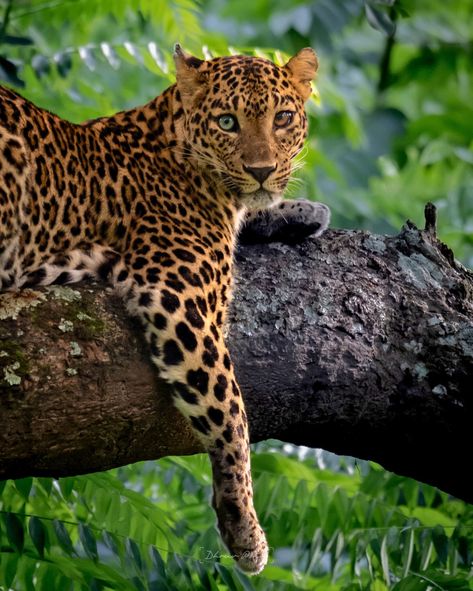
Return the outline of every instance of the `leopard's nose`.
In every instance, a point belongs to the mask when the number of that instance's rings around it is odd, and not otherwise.
[[[244,171],[251,175],[253,178],[262,184],[270,175],[270,174],[276,170],[276,165],[272,166],[260,167],[252,167],[244,165],[243,166]]]

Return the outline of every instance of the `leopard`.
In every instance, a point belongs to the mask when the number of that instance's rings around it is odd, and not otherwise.
[[[176,44],[173,52],[177,81],[145,105],[81,123],[72,123],[36,105],[9,88],[0,87],[0,292],[94,279],[107,282],[122,296],[129,313],[138,319],[148,346],[151,362],[173,389],[173,402],[186,419],[209,456],[212,469],[213,505],[220,534],[240,570],[252,574],[260,573],[268,561],[268,543],[255,511],[251,471],[249,428],[244,402],[226,342],[225,321],[231,296],[235,250],[241,228],[250,240],[259,235],[264,240],[283,235],[285,225],[302,234],[321,235],[330,219],[328,206],[308,201],[283,199],[297,156],[304,146],[308,125],[305,107],[319,65],[313,48],[302,49],[281,66],[263,57],[236,55],[200,59]]]

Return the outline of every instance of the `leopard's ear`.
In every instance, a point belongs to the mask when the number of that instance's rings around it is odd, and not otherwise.
[[[306,100],[308,99],[311,93],[311,81],[315,78],[318,68],[318,60],[316,54],[312,48],[304,48],[291,58],[284,67],[290,75],[293,84],[302,97]]]
[[[186,53],[179,44],[175,44],[173,55],[176,67],[176,81],[184,108],[188,110],[192,105],[198,96],[202,94],[205,90],[207,85],[208,77],[207,73],[203,69],[205,61]]]

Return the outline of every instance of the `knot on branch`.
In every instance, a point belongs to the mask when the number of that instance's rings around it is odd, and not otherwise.
[[[425,226],[424,230],[433,237],[437,237],[436,236],[437,212],[434,203],[428,202],[425,206],[424,210],[425,222]]]

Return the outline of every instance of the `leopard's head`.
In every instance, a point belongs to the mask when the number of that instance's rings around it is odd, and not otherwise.
[[[302,49],[283,66],[277,66],[269,60],[241,55],[202,60],[184,53],[180,46],[176,44],[174,56],[176,65],[177,88],[185,115],[183,133],[187,151],[198,166],[213,175],[217,182],[230,189],[238,206],[253,209],[268,207],[280,199],[290,177],[294,158],[300,152],[307,134],[307,120],[303,105],[311,93],[311,83],[317,71],[318,63],[314,50],[308,48]]]

